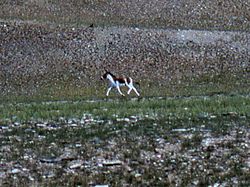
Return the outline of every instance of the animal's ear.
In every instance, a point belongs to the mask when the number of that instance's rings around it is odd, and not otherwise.
[[[103,69],[105,70],[103,71],[108,72],[106,68]]]

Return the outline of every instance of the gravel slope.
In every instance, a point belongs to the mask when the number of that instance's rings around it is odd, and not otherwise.
[[[15,22],[0,22],[0,43],[1,47],[0,60],[0,89],[2,93],[6,93],[14,91],[37,90],[47,84],[57,82],[70,82],[73,86],[81,85],[90,86],[96,83],[105,68],[120,75],[126,74],[145,82],[155,81],[159,84],[168,84],[174,81],[198,77],[202,75],[217,75],[226,73],[233,75],[243,75],[243,79],[247,78],[249,70],[250,57],[249,53],[250,49],[249,45],[250,37],[249,33],[245,32],[186,30],[154,29],[131,28],[125,27],[82,27],[78,28],[72,27],[61,27],[45,24],[34,24],[23,22],[19,23]]]

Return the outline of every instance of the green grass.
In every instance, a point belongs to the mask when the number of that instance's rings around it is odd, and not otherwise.
[[[153,84],[146,81],[141,82],[139,91],[143,97],[137,99],[133,99],[134,95],[123,97],[119,96],[113,89],[109,98],[105,98],[106,85],[100,85],[85,87],[57,83],[58,87],[52,85],[40,90],[36,93],[32,95],[24,94],[13,94],[0,97],[0,123],[4,124],[16,121],[23,122],[45,120],[57,120],[61,118],[69,119],[70,118],[76,118],[80,119],[87,114],[91,114],[95,119],[110,119],[123,118],[133,116],[155,119],[159,120],[164,119],[184,119],[207,118],[215,117],[231,113],[240,116],[245,116],[249,117],[250,105],[248,81],[245,75],[243,77],[224,74],[222,75],[205,75],[201,77],[190,79],[184,79],[177,83],[173,83],[166,85]],[[122,92],[126,93],[126,88],[122,88]]]
[[[161,119],[171,118],[182,119],[208,118],[224,115],[233,115],[250,117],[250,100],[248,96],[230,96],[220,95],[222,96],[202,97],[193,97],[171,98],[144,98],[136,100],[127,98],[104,100],[95,100],[91,101],[87,100],[58,102],[42,102],[20,103],[7,103],[0,105],[1,114],[0,115],[1,123],[16,121],[23,122],[45,120],[57,120],[62,117],[66,119],[73,118],[81,119],[88,114],[97,119],[112,119],[123,118],[133,116],[137,116],[142,118]]]
[[[166,179],[159,181],[157,177],[165,178],[167,169],[172,165],[173,153],[167,151],[162,153],[163,158],[153,157],[149,160],[142,157],[142,153],[161,154],[161,152],[156,152],[157,148],[165,150],[164,145],[181,146],[181,150],[176,152],[177,156],[174,162],[178,173],[182,180],[182,185],[188,185],[195,177],[202,184],[210,185],[219,181],[223,182],[235,177],[239,178],[239,182],[249,181],[247,172],[242,169],[244,165],[236,160],[229,163],[232,168],[229,173],[218,177],[219,172],[214,167],[231,159],[233,155],[244,155],[238,159],[246,158],[240,142],[246,141],[250,118],[250,101],[249,96],[230,95],[218,95],[216,96],[168,97],[161,98],[157,97],[136,99],[125,98],[89,100],[44,102],[40,101],[19,103],[15,102],[7,102],[0,104],[0,126],[11,125],[3,133],[1,140],[3,147],[11,147],[11,152],[4,154],[4,161],[11,162],[18,160],[20,164],[26,166],[35,178],[35,182],[41,186],[61,186],[66,185],[70,186],[80,185],[85,186],[94,181],[97,184],[108,184],[114,186],[121,186],[124,182],[136,185],[151,183],[158,186],[164,185],[170,181]],[[119,166],[118,170],[102,167],[98,167],[79,169],[72,173],[66,173],[64,168],[68,168],[70,161],[65,161],[61,163],[49,164],[55,170],[55,177],[46,179],[42,176],[47,168],[42,164],[37,165],[40,159],[59,158],[68,149],[72,150],[77,155],[76,159],[89,161],[96,157],[100,157],[100,149],[102,155],[110,155],[106,158],[117,158],[128,163],[133,172],[123,171]],[[223,135],[231,137],[230,141],[212,146],[219,150],[233,150],[228,159],[224,154],[220,157],[210,157],[214,152],[202,148],[203,140]],[[21,175],[17,175],[17,179],[13,176],[4,179],[9,186],[19,184],[23,186],[30,186],[31,181]],[[200,156],[201,162],[190,162],[194,169],[189,175],[188,163],[188,155],[194,156],[195,160]],[[196,171],[202,161],[205,168],[213,172],[208,175],[204,172]],[[135,172],[142,173],[142,181],[138,181],[134,176]],[[239,143],[230,131],[236,129],[239,137]],[[92,121],[79,124],[82,119],[92,119]],[[25,160],[23,155],[29,155],[33,159]],[[166,143],[159,143],[158,140],[164,140]],[[159,164],[162,158],[165,163]],[[133,161],[139,162],[133,166]],[[139,119],[135,123],[134,118]],[[75,122],[77,126],[71,126]]]
[[[154,81],[146,79],[140,81],[140,87],[136,85],[143,98],[154,97],[160,97],[205,96],[212,96],[220,94],[227,95],[247,95],[250,93],[249,80],[245,71],[239,71],[233,74],[226,72],[218,74],[205,74],[197,77],[193,76],[189,77],[184,77],[179,80],[174,80],[167,82],[154,80]],[[107,88],[107,82],[104,83],[98,80],[92,80],[88,86],[82,86],[80,82],[75,82],[73,78],[70,78],[66,80],[55,80],[52,78],[47,78],[50,80],[35,90],[31,91],[20,83],[21,87],[16,87],[15,91],[0,95],[0,103],[23,103],[47,101],[62,101],[66,100],[75,101],[79,101],[89,99],[105,99],[105,95]],[[110,93],[110,98],[119,98],[119,94],[114,89]],[[121,90],[125,93],[127,92],[127,88],[122,87]],[[136,96],[133,92],[130,97]]]

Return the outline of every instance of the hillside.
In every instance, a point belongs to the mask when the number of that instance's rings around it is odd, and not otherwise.
[[[195,1],[186,2],[174,1],[167,3],[160,1],[151,2],[146,0],[136,1],[81,1],[62,1],[32,0],[28,1],[1,1],[1,9],[5,11],[1,13],[0,33],[1,43],[0,68],[0,88],[2,96],[15,93],[22,94],[35,94],[43,90],[50,91],[54,87],[59,93],[69,89],[85,89],[92,88],[96,89],[103,84],[99,79],[105,68],[119,75],[129,75],[140,81],[144,90],[161,85],[170,87],[178,84],[195,86],[202,84],[222,84],[215,86],[222,88],[216,91],[232,92],[243,88],[243,92],[248,92],[249,78],[249,65],[250,61],[249,50],[249,4],[245,1],[235,1],[221,2],[213,1],[200,3]],[[157,94],[167,94],[163,91]],[[222,86],[227,87],[224,91]]]
[[[235,30],[244,30],[246,31],[250,29],[250,5],[249,1],[241,0],[230,0],[226,1],[218,0],[203,1],[197,0],[188,0],[184,1],[176,0],[167,1],[161,0],[135,0],[137,1],[131,0],[75,0],[54,1],[48,0],[11,0],[13,1],[3,0],[0,3],[1,9],[0,18],[6,20],[11,20],[15,19],[22,20],[34,20],[40,22],[47,22],[64,25],[75,24],[73,25],[92,24],[106,26],[108,25],[137,26],[161,28],[176,28],[199,29]]]

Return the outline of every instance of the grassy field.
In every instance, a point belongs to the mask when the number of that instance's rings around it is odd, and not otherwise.
[[[160,97],[144,98],[120,98],[70,101],[28,102],[8,102],[0,105],[0,125],[1,139],[0,157],[1,161],[0,176],[0,186],[94,186],[100,184],[112,186],[162,186],[215,185],[219,184],[226,185],[246,186],[250,185],[249,176],[249,162],[248,151],[249,143],[250,101],[249,96],[230,95],[217,95],[215,96],[197,96],[169,98]]]
[[[179,119],[194,119],[202,115],[207,117],[214,116],[219,116],[226,114],[234,113],[240,116],[249,116],[250,106],[250,101],[248,96],[226,96],[223,95],[219,96],[213,96],[209,97],[205,96],[200,96],[173,98],[126,98],[108,99],[91,100],[69,101],[40,102],[20,103],[8,103],[0,105],[1,109],[0,120],[1,118],[3,124],[5,120],[24,122],[42,120],[57,120],[61,118],[69,119],[70,118],[75,118],[79,119],[86,114],[92,114],[95,118],[106,119],[123,118],[133,116],[139,116],[143,118],[146,116],[162,119],[174,118]]]
[[[227,96],[234,95],[242,95],[244,96],[249,95],[250,91],[249,83],[249,79],[246,72],[239,72],[233,75],[230,72],[221,74],[213,75],[214,74],[203,75],[195,78],[191,77],[185,78],[167,83],[160,81],[154,82],[151,80],[144,80],[140,81],[140,86],[136,85],[143,99],[144,98],[156,97],[173,98],[182,97],[199,96],[206,96],[223,95]],[[105,96],[107,89],[108,82],[99,80],[94,78],[95,83],[92,83],[87,86],[82,85],[79,83],[72,84],[72,81],[68,80],[64,81],[53,80],[38,88],[36,92],[30,91],[23,85],[20,87],[16,88],[17,92],[11,92],[0,96],[0,103],[24,103],[48,101],[69,101],[94,100],[105,99]],[[110,99],[120,98],[119,95],[114,88],[110,93]],[[136,97],[135,93],[131,93],[131,95],[127,95],[126,98]],[[127,88],[123,87],[121,89],[123,93],[127,93]],[[23,89],[25,91],[19,91]]]

